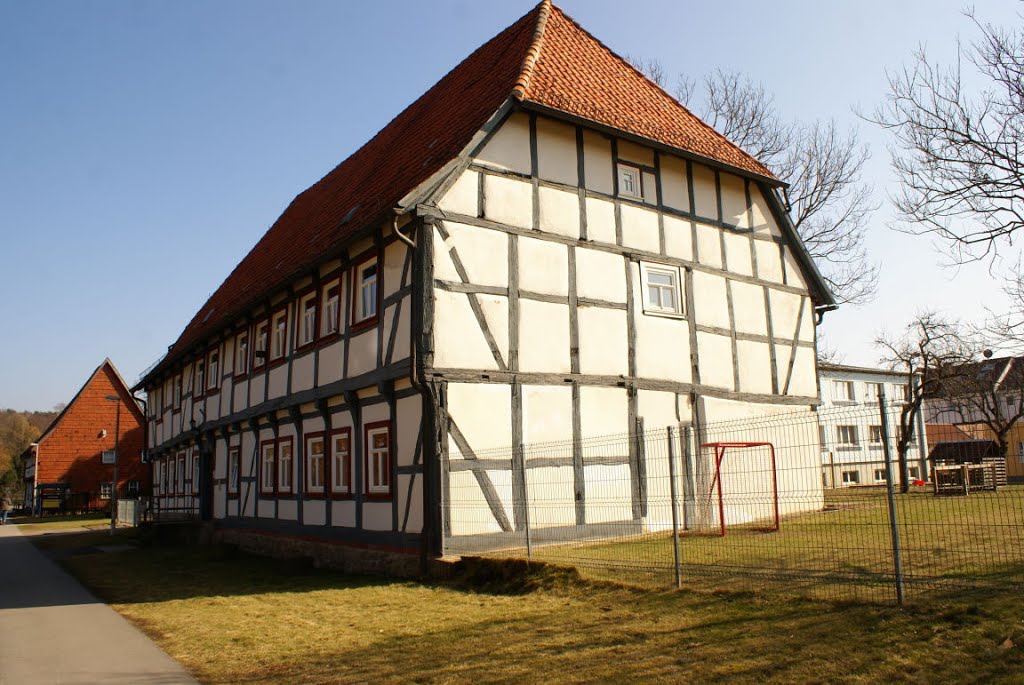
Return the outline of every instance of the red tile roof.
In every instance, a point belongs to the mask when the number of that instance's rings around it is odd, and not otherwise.
[[[381,219],[396,203],[461,153],[477,131],[510,97],[536,104],[656,141],[774,181],[775,177],[765,167],[725,139],[576,24],[548,0],[543,0],[538,6],[475,51],[347,159],[296,198],[191,320],[165,357],[145,375],[153,376],[197,343],[283,285],[305,273],[338,248],[357,231]]]

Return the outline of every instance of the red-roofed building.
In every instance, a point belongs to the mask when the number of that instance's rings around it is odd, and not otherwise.
[[[584,457],[584,442],[594,436],[807,408],[816,404],[815,321],[835,301],[798,238],[781,200],[779,180],[545,0],[468,57],[350,157],[297,197],[202,307],[162,359],[138,383],[147,393],[157,503],[167,511],[198,510],[222,537],[256,548],[315,555],[355,569],[395,562],[410,568],[446,549],[521,537],[526,525],[528,481],[560,480],[533,530],[623,521],[634,528],[657,527],[643,499],[653,495],[636,441],[623,439],[620,452]],[[790,452],[787,474],[808,471],[817,482],[817,451]],[[571,446],[564,456],[532,460],[527,445],[559,441]],[[619,506],[587,497],[588,487]],[[797,507],[814,507],[804,492]]]

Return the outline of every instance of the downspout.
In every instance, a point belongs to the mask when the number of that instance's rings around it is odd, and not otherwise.
[[[153,491],[153,480],[152,465],[149,459],[148,428],[149,424],[148,406],[148,402],[132,393],[132,398],[137,402],[142,405],[142,411],[144,419],[142,423],[143,429],[143,451],[141,457],[141,462],[147,466],[149,470],[149,477],[148,488],[151,498]],[[141,499],[141,487],[139,495]]]
[[[815,327],[822,324],[825,313],[838,309],[838,305],[834,304],[827,305],[816,305],[813,310],[815,315]]]

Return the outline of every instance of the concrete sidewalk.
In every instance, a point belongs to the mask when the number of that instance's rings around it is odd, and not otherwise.
[[[196,683],[187,672],[135,627],[91,594],[22,536],[16,525],[0,526],[0,685],[104,683]]]

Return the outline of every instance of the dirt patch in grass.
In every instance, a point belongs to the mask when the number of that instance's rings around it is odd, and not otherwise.
[[[1024,677],[1024,602],[1001,595],[977,595],[943,599],[906,611],[876,606],[842,605],[733,593],[647,591],[580,581],[572,570],[466,563],[450,582],[430,584],[341,575],[302,564],[263,559],[207,548],[182,546],[69,557],[62,563],[205,682],[416,682],[423,683],[640,682],[1020,682]]]

